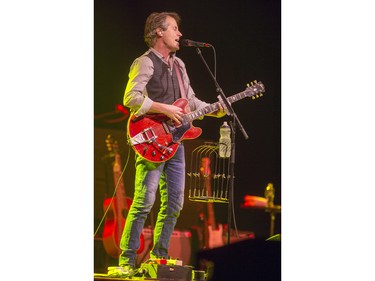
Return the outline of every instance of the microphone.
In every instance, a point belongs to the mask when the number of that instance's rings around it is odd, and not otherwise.
[[[187,47],[211,47],[213,46],[207,43],[200,42],[194,41],[187,39],[182,39],[181,41],[181,45]]]

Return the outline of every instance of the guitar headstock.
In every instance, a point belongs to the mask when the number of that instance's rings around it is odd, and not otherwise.
[[[263,94],[265,91],[265,87],[262,82],[258,82],[255,80],[249,84],[247,84],[247,87],[245,91],[245,94],[253,99],[255,99],[263,96]]]

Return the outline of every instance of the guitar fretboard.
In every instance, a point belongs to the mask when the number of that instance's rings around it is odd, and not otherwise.
[[[264,91],[264,87],[262,83],[260,82],[255,85],[246,89],[246,90],[231,96],[227,98],[230,104],[238,101],[246,97],[250,97],[253,96],[258,93]],[[196,119],[200,117],[216,111],[219,110],[219,101],[214,103],[207,106],[190,113],[186,114],[185,117],[187,122],[191,122]]]

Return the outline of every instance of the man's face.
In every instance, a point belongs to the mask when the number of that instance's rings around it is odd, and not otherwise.
[[[178,50],[179,50],[179,40],[182,35],[174,18],[168,16],[166,19],[166,22],[168,26],[167,30],[163,31],[163,35],[162,38],[165,45],[170,51],[174,52]]]

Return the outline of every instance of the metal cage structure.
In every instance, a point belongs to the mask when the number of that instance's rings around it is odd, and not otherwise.
[[[189,200],[200,202],[207,202],[228,203],[229,201],[228,194],[230,186],[230,167],[229,162],[230,158],[219,157],[219,143],[210,142],[206,142],[203,144],[198,146],[191,152],[190,167],[187,167],[187,183],[189,196]]]

